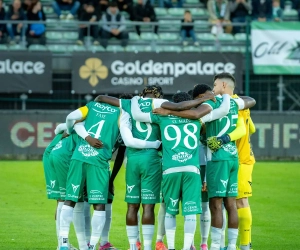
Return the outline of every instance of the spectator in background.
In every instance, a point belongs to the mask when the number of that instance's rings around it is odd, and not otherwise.
[[[98,13],[102,13],[107,11],[109,5],[109,1],[107,0],[99,0],[97,4],[96,10],[97,8]]]
[[[21,1],[19,0],[14,0],[13,3],[9,8],[6,14],[6,20],[20,21],[20,22],[16,24],[12,24],[10,23],[6,24],[6,28],[10,38],[10,44],[12,45],[16,43],[17,42],[15,41],[20,39],[15,39],[15,37],[20,35],[23,36],[25,35],[26,27],[27,26],[23,25],[22,21],[25,20],[25,15],[23,10],[21,6]]]
[[[137,0],[137,4],[135,5],[133,10],[134,16],[134,20],[137,21],[141,21],[145,23],[155,22],[157,21],[156,16],[154,9],[149,0]],[[141,34],[140,27],[138,24],[136,27],[137,34],[139,35]],[[158,27],[156,24],[154,27],[154,33],[156,33],[157,35]]]
[[[209,22],[213,25],[212,32],[212,33],[216,35],[220,33],[223,33],[223,29],[225,28],[226,33],[231,33],[232,29],[232,27],[230,24],[230,7],[228,1],[229,0],[209,0],[207,5],[209,14]]]
[[[46,29],[45,24],[39,23],[29,24],[29,28],[27,32],[28,44],[29,45],[36,43],[44,45],[46,44],[45,37],[45,31]],[[38,0],[32,0],[27,12],[27,19],[30,21],[45,21],[46,17],[44,11],[43,11],[41,2]]]
[[[280,6],[280,0],[273,0],[273,11],[272,9],[273,15],[273,21],[279,22],[282,21],[283,12]]]
[[[31,0],[26,0],[22,1],[22,7],[25,12],[27,12],[27,11],[31,5]]]
[[[117,3],[119,11],[124,11],[128,13],[130,17],[130,20],[133,20],[133,1],[131,0],[117,0]]]
[[[197,41],[196,36],[194,30],[194,21],[192,18],[191,12],[188,10],[186,10],[184,15],[184,19],[182,19],[182,24],[187,24],[181,26],[181,35],[182,41],[184,46],[188,45],[188,43],[186,40],[187,37],[191,37],[193,40],[195,46],[199,46],[199,44]],[[190,25],[187,25],[188,24]]]
[[[3,5],[3,1],[1,0],[0,1],[0,21],[6,20],[5,19],[5,9]],[[0,44],[3,40],[5,31],[5,24],[3,23],[1,24],[0,25]]]
[[[231,19],[232,23],[244,23],[246,22],[246,18],[249,14],[252,8],[250,3],[245,0],[236,0],[232,2],[231,3],[230,7],[231,15]],[[241,31],[241,26],[233,26],[233,32],[234,34],[242,32]]]
[[[79,21],[84,21],[89,22],[94,24],[90,26],[90,34],[88,34],[94,38],[94,45],[99,45],[98,36],[99,32],[98,23],[99,17],[98,13],[95,8],[92,2],[86,4],[84,11],[83,9],[80,16]],[[86,25],[80,25],[79,32],[79,39],[77,42],[78,45],[83,45],[84,36],[87,36],[89,27]]]
[[[161,5],[161,1],[162,1],[163,5],[167,8],[171,8],[175,7],[173,6],[173,1],[171,0],[163,0],[159,0],[159,4],[161,8],[162,3]],[[183,6],[184,0],[177,0],[177,5],[176,7],[178,8],[182,8]]]
[[[128,34],[126,31],[125,20],[124,16],[121,15],[118,9],[117,4],[116,2],[111,2],[108,9],[106,13],[102,15],[102,33],[101,31],[102,45],[103,47],[107,47],[108,40],[112,37],[116,37],[116,38],[121,40],[121,44],[124,48],[127,45],[128,41]]]
[[[54,0],[52,4],[54,11],[59,17],[61,19],[67,19],[69,20],[74,19],[75,14],[76,15],[78,10],[80,6],[80,2],[75,0]],[[61,13],[62,9],[64,11],[69,11],[70,13],[66,16],[62,14]]]
[[[272,0],[252,0],[252,17],[253,19],[261,22],[270,21],[272,20]]]

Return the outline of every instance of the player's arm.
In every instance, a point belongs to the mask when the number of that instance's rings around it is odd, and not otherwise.
[[[142,122],[147,122],[151,123],[151,118],[150,113],[145,113],[141,111],[138,103],[139,97],[136,96],[131,99],[131,106],[132,118],[137,121]]]
[[[252,120],[250,116],[249,118],[249,133],[252,134],[256,132],[256,128],[255,125]]]
[[[177,103],[169,102],[165,102],[161,104],[161,107],[165,109],[176,111],[190,110],[190,109],[198,106],[204,102],[208,100],[212,100],[215,101],[215,96],[211,93],[206,93],[203,97],[193,100],[189,101],[185,101]]]
[[[247,109],[251,108],[256,105],[256,100],[250,97],[246,96],[239,96],[241,97],[233,98],[234,100],[237,104],[239,108],[239,110]]]
[[[76,132],[80,137],[88,142],[90,146],[94,147],[95,148],[101,148],[103,147],[103,143],[99,140],[90,136],[86,130],[84,124],[86,123],[82,122],[79,122],[74,125],[74,129]]]
[[[58,125],[57,126],[54,131],[54,132],[56,135],[61,133],[67,130],[67,128],[66,123],[62,123]]]
[[[72,132],[74,124],[77,122],[75,121],[80,121],[85,119],[88,113],[88,107],[86,106],[84,106],[70,113],[66,118],[67,133],[70,134]]]
[[[132,132],[132,125],[130,121],[130,115],[126,112],[123,109],[120,121],[120,132],[124,143],[126,147],[136,148],[140,149],[149,148],[153,148],[158,149],[161,143],[161,142],[157,140],[158,141],[147,141],[138,139],[133,137]]]
[[[104,95],[100,95],[96,97],[94,101],[97,102],[101,102],[109,104],[113,106],[120,107],[120,100],[117,98],[109,96]]]

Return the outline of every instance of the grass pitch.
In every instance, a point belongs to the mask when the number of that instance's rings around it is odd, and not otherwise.
[[[43,249],[54,250],[57,246],[54,217],[56,202],[46,199],[44,178],[42,162],[38,161],[0,161],[0,174],[1,178],[0,187],[1,204],[0,209],[0,249],[13,249],[24,250]],[[279,162],[260,162],[255,165],[253,177],[253,189],[254,195],[250,200],[253,217],[252,240],[254,250],[270,250],[279,249],[300,250],[299,234],[300,222],[300,197],[299,193],[300,167],[300,162],[289,163]],[[123,167],[115,182],[115,199],[113,205],[113,216],[110,241],[120,249],[128,249],[128,244],[126,234],[125,225],[126,203],[124,202],[125,188],[124,168]],[[183,245],[183,216],[177,216],[176,248],[181,249]],[[196,248],[199,249],[200,240],[198,223],[195,238]],[[77,246],[73,228],[71,234],[71,243]]]

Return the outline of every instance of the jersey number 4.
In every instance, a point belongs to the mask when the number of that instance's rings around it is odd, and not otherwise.
[[[90,127],[88,131],[87,131],[89,134],[90,135],[97,139],[101,137],[101,131],[103,128],[105,121],[106,120],[103,120],[99,122]],[[92,132],[95,131],[96,128],[96,132]]]

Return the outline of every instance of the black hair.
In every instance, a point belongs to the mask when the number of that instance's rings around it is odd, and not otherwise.
[[[174,94],[172,98],[172,99],[174,103],[179,103],[179,102],[192,100],[192,98],[188,93],[184,92],[180,92],[175,94]]]
[[[198,84],[194,86],[193,93],[193,99],[198,96],[205,93],[207,91],[212,91],[211,87],[205,84]]]
[[[214,77],[213,81],[215,82],[216,79],[229,79],[233,81],[233,82],[235,86],[236,82],[234,76],[232,74],[225,72],[221,72],[223,73],[216,74]]]
[[[189,10],[185,10],[185,13],[190,13],[191,15],[191,11]]]
[[[124,94],[126,93],[122,94],[119,96],[119,99],[132,99],[133,95],[132,97],[132,94]]]
[[[192,89],[187,92],[192,98],[193,96],[193,89]]]
[[[152,94],[156,97],[154,98],[162,98],[163,96],[163,92],[161,87],[156,85],[154,86],[149,86],[145,87],[143,91],[140,94],[140,96],[144,97],[148,94]]]
[[[118,7],[117,2],[115,1],[113,1],[109,3],[109,7]]]

